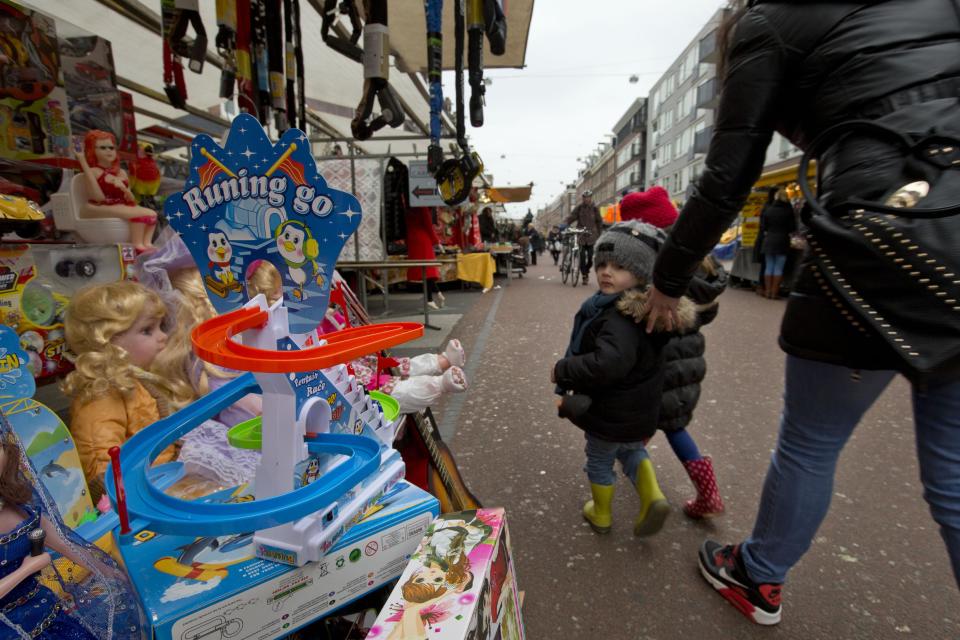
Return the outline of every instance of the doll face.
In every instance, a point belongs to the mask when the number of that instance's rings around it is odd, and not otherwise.
[[[161,330],[160,325],[162,318],[156,318],[151,315],[141,315],[133,325],[126,331],[114,336],[111,342],[116,345],[123,348],[128,354],[131,363],[142,369],[147,369],[166,345],[167,335]]]
[[[99,166],[104,167],[111,167],[117,158],[116,146],[114,142],[109,138],[97,139],[94,145],[94,152]]]

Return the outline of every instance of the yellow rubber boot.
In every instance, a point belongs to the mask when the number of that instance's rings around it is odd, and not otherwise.
[[[670,506],[659,486],[652,463],[649,458],[644,458],[638,467],[636,489],[641,501],[641,509],[635,521],[634,528],[634,535],[642,537],[653,535],[661,529],[670,512]]]
[[[614,489],[614,485],[601,485],[591,483],[591,491],[593,499],[586,502],[583,508],[583,515],[594,531],[599,534],[605,534],[610,532],[612,521],[612,511],[611,506]]]

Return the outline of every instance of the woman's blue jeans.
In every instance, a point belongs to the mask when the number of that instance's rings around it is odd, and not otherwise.
[[[808,549],[829,508],[837,459],[855,426],[896,374],[891,371],[855,371],[843,367],[787,356],[786,385],[779,437],[765,481],[754,532],[740,548],[749,576],[757,582],[783,582],[788,571]],[[955,577],[960,587],[960,380],[932,388],[912,391],[918,458],[925,499],[945,541]]]

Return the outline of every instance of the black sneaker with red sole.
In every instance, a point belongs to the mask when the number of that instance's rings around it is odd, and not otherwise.
[[[743,564],[739,545],[729,545],[725,546],[707,539],[699,549],[699,560],[700,572],[709,584],[750,620],[761,625],[774,625],[780,623],[782,610],[781,603],[781,594],[782,584],[774,583],[757,583],[750,579]]]

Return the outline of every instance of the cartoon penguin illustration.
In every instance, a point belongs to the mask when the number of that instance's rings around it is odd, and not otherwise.
[[[207,256],[209,260],[208,267],[213,273],[205,278],[206,284],[218,295],[225,298],[229,290],[240,291],[240,284],[236,279],[231,267],[232,253],[232,247],[225,233],[221,232],[212,232],[208,237]]]
[[[317,480],[320,476],[320,468],[319,461],[315,458],[311,458],[309,461],[302,480],[303,486],[309,485]]]
[[[306,225],[298,220],[288,220],[277,227],[274,235],[276,240],[279,253],[284,260],[288,268],[288,275],[297,287],[291,294],[298,300],[306,300],[306,293],[304,289],[307,283],[314,279],[318,285],[322,286],[324,281],[323,267],[316,260],[319,254],[319,246]]]

